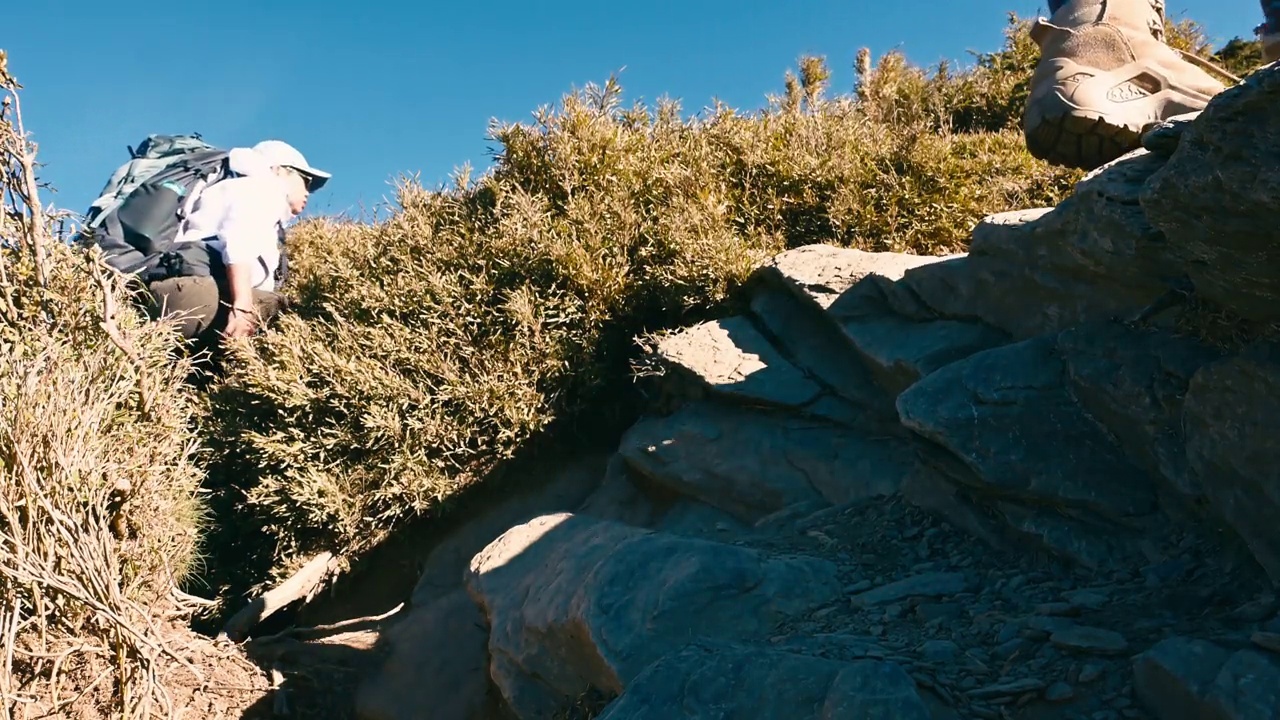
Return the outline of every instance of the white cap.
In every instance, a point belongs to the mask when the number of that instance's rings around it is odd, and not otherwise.
[[[280,140],[264,140],[251,148],[273,166],[285,166],[296,170],[311,178],[307,188],[312,192],[318,190],[332,177],[330,173],[311,167],[307,162],[305,158],[296,148]]]

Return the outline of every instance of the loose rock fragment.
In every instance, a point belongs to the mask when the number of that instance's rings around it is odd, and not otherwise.
[[[1045,688],[1045,683],[1039,679],[1031,678],[1026,678],[1008,681],[976,689],[968,692],[968,696],[975,699],[991,699],[1014,696],[1029,692],[1037,692]]]
[[[1252,642],[1259,647],[1276,653],[1280,653],[1280,633],[1258,631],[1253,634],[1251,638]]]
[[[1068,650],[1106,655],[1118,655],[1128,650],[1128,643],[1124,636],[1113,631],[1097,628],[1082,626],[1077,626],[1060,630],[1053,633],[1050,638],[1050,642],[1055,646]]]
[[[1079,674],[1078,681],[1083,684],[1091,683],[1099,679],[1105,671],[1105,667],[1101,665],[1093,663],[1089,663],[1084,665]]]
[[[1048,616],[1053,616],[1068,617],[1078,615],[1080,610],[1079,606],[1066,602],[1054,602],[1052,603],[1044,603],[1036,607],[1037,614]]]
[[[889,603],[906,598],[923,596],[938,597],[958,594],[965,591],[969,585],[967,577],[964,573],[931,572],[907,578],[854,596],[851,601],[855,607],[869,607]]]
[[[1097,590],[1079,590],[1066,593],[1063,596],[1066,601],[1077,607],[1090,610],[1097,610],[1103,608],[1109,601],[1109,596],[1104,592]]]
[[[1048,701],[1057,703],[1070,701],[1075,698],[1075,693],[1072,687],[1068,684],[1064,682],[1057,682],[1047,688],[1044,693],[1044,698]]]

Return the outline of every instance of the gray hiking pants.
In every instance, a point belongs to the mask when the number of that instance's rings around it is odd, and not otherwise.
[[[151,296],[147,305],[147,313],[153,319],[176,314],[182,315],[177,320],[177,327],[185,339],[197,341],[198,345],[211,348],[217,345],[221,330],[225,327],[230,309],[219,302],[225,295],[218,280],[213,277],[200,277],[177,277],[151,283],[148,287]],[[263,325],[285,308],[286,302],[284,296],[273,292],[253,290],[254,304]]]

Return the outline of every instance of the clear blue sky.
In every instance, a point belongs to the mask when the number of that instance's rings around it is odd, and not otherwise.
[[[488,120],[525,121],[539,105],[556,103],[563,93],[619,71],[626,99],[652,101],[663,95],[679,99],[690,114],[718,99],[745,111],[760,108],[767,94],[781,92],[783,75],[803,53],[825,55],[833,71],[833,91],[846,92],[853,83],[851,65],[859,47],[868,46],[876,56],[896,47],[920,64],[948,58],[969,64],[968,52],[997,49],[1009,10],[1028,17],[1043,12],[1044,1],[946,0],[851,1],[847,0],[654,0],[626,3],[591,0],[541,0],[429,3],[316,0],[225,0],[214,2],[47,0],[11,3],[0,26],[0,47],[9,51],[11,69],[28,88],[24,94],[26,122],[40,144],[44,178],[57,186],[56,206],[82,212],[132,145],[150,133],[198,131],[218,146],[246,145],[271,136],[288,140],[336,178],[313,199],[307,213],[357,213],[389,200],[396,176],[417,173],[427,187],[436,187],[467,160],[479,171],[489,167],[492,145],[485,137]],[[1256,0],[1169,0],[1169,13],[1202,21],[1218,45],[1236,35],[1248,37],[1261,16]]]

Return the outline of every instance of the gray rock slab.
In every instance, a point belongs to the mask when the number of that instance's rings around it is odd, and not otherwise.
[[[470,594],[482,608],[491,630],[489,640],[492,678],[507,702],[520,717],[535,717],[558,711],[587,686],[609,694],[621,693],[645,667],[699,638],[718,640],[758,640],[768,635],[783,619],[827,605],[841,593],[833,564],[810,558],[775,559],[746,548],[644,530],[580,515],[558,514],[540,517],[508,531],[473,558],[465,583]]]
[[[823,392],[823,388],[780,354],[746,317],[737,316],[718,320],[705,322],[664,337],[657,344],[657,353],[667,363],[691,375],[716,394],[731,398],[790,407],[802,407],[816,400]]]
[[[1006,334],[981,323],[952,320],[912,321],[889,315],[843,319],[836,314],[837,322],[879,382],[890,393],[896,395],[920,379],[949,364],[983,350],[1001,345],[1009,341]]]
[[[588,455],[563,464],[550,466],[544,474],[526,479],[500,499],[451,530],[425,553],[423,568],[412,594],[411,604],[418,607],[430,606],[435,600],[457,590],[472,557],[509,528],[538,515],[572,510],[588,500],[600,487],[610,460],[604,455]]]
[[[1280,712],[1280,659],[1254,650],[1229,651],[1208,641],[1183,637],[1173,637],[1162,641],[1134,659],[1134,693],[1141,703],[1158,720],[1261,720],[1275,718]]]
[[[1238,532],[1273,580],[1280,582],[1280,454],[1280,434],[1276,431],[1280,410],[1280,346],[1269,343],[1255,347],[1243,356],[1227,359],[1203,368],[1192,378],[1184,406],[1183,422],[1187,439],[1187,453],[1191,467],[1207,481],[1203,484],[1213,510]]]
[[[1150,223],[1138,200],[1145,182],[1166,163],[1164,157],[1139,150],[1093,172],[1077,185],[1075,192],[1055,207],[1012,211],[989,216],[975,227],[968,255],[907,270],[900,282],[944,318],[980,320],[1021,340],[1083,323],[1134,315],[1163,294],[1173,280],[1184,275],[1183,264],[1172,255],[1162,233]]]
[[[984,492],[1046,504],[1086,509],[1108,518],[1145,515],[1156,509],[1154,486],[1141,470],[1128,461],[1111,439],[1081,410],[1066,390],[1063,364],[1057,353],[1055,336],[1050,335],[979,353],[946,367],[921,380],[898,398],[897,405],[904,425],[956,455],[972,472],[971,477]]]
[[[383,635],[387,655],[376,671],[368,674],[360,684],[355,700],[357,716],[364,720],[480,720],[490,715],[487,631],[482,613],[463,589],[459,588],[452,593],[439,598],[426,607],[413,607]]]
[[[821,244],[798,247],[775,256],[762,270],[773,275],[798,294],[826,311],[838,302],[847,307],[855,306],[857,297],[867,296],[877,307],[883,296],[880,281],[894,282],[902,278],[909,269],[940,262],[943,258],[888,252],[872,252]]]
[[[868,607],[885,604],[912,597],[944,597],[965,592],[970,586],[971,580],[964,572],[930,572],[916,575],[884,585],[852,597],[850,602],[856,607]]]
[[[892,399],[864,364],[850,361],[852,349],[848,340],[825,313],[812,307],[798,298],[795,293],[774,283],[764,283],[752,293],[751,310],[778,340],[779,344],[796,365],[810,373],[839,397],[848,401],[856,410],[850,421],[856,424],[897,423],[897,418]]]
[[[1280,68],[1264,67],[1219,95],[1185,128],[1166,164],[1147,181],[1141,196],[1141,207],[1168,239],[1168,245],[1192,279],[1200,296],[1241,316],[1264,321],[1280,319],[1280,227],[1274,220],[1274,199],[1280,195],[1280,121],[1273,109],[1280,100]]]
[[[819,420],[728,407],[707,403],[690,403],[669,416],[643,419],[626,432],[618,450],[632,467],[655,482],[730,513],[750,524],[785,508],[820,499],[835,505],[895,493],[916,460],[910,444],[898,438],[869,436],[857,430]]]
[[[1058,349],[1064,361],[1071,393],[1092,418],[1096,420],[1117,440],[1127,456],[1154,477],[1164,479],[1167,488],[1182,501],[1199,505],[1204,499],[1199,480],[1188,464],[1182,421],[1183,401],[1192,378],[1201,367],[1220,358],[1221,352],[1188,337],[1153,328],[1134,328],[1115,323],[1096,323],[1067,330],[1058,337]]]

